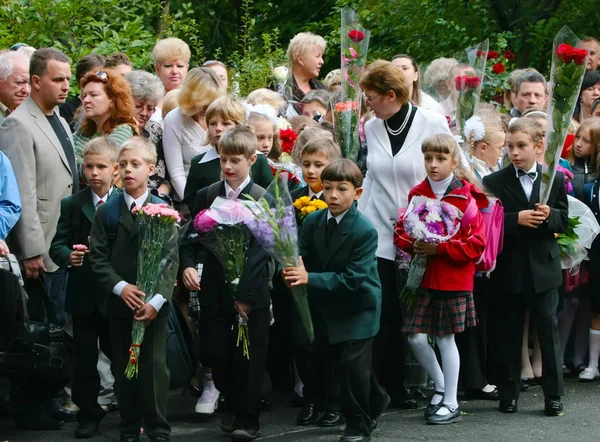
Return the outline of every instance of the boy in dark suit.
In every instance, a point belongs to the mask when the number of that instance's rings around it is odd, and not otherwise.
[[[258,437],[260,406],[267,351],[270,319],[270,296],[268,270],[268,255],[256,240],[251,239],[243,273],[236,293],[232,293],[230,288],[226,285],[222,266],[214,255],[206,254],[204,267],[199,285],[195,266],[198,258],[195,252],[198,247],[192,244],[193,238],[188,237],[180,249],[184,283],[189,290],[200,290],[201,318],[207,342],[205,361],[212,367],[214,381],[217,388],[225,396],[227,409],[221,423],[222,431],[237,439],[251,440]],[[264,194],[264,190],[255,184],[250,177],[250,170],[256,159],[257,139],[249,128],[239,126],[226,132],[219,141],[220,164],[225,179],[199,191],[196,197],[195,212],[208,208],[217,196],[233,199],[243,199],[249,194],[258,199]],[[236,344],[238,335],[237,314],[247,322],[250,347],[250,359],[246,358]],[[214,194],[214,186],[218,186],[218,193]]]
[[[75,357],[73,373],[72,395],[74,403],[79,407],[77,428],[75,432],[75,438],[91,438],[96,433],[99,422],[105,415],[104,411],[97,402],[101,380],[97,369],[98,357],[98,341],[102,351],[110,358],[110,341],[108,320],[104,303],[105,293],[101,288],[91,267],[89,260],[85,258],[86,251],[73,250],[75,244],[88,245],[90,234],[97,207],[120,194],[119,190],[111,186],[117,174],[118,146],[106,137],[97,137],[85,145],[83,152],[83,169],[89,185],[85,189],[61,201],[61,211],[56,233],[49,249],[50,257],[55,263],[68,272],[68,280],[65,298],[65,311],[72,315],[75,346]]]
[[[566,231],[568,220],[568,204],[564,178],[560,172],[556,174],[547,203],[539,204],[542,167],[536,163],[536,156],[543,148],[543,128],[535,119],[520,118],[509,127],[507,138],[508,152],[512,165],[484,178],[483,183],[503,204],[505,212],[503,251],[498,257],[496,268],[492,274],[492,286],[497,294],[490,299],[495,318],[498,358],[497,371],[500,400],[499,411],[506,413],[515,413],[520,390],[521,368],[521,351],[525,312],[529,310],[537,329],[542,353],[543,373],[543,388],[545,399],[545,413],[550,416],[559,415],[563,410],[561,399],[563,392],[562,362],[559,355],[559,339],[556,314],[559,298],[558,289],[562,283],[560,251],[554,234]]]
[[[111,338],[112,359],[117,393],[121,414],[120,441],[125,442],[138,442],[141,425],[151,441],[169,441],[171,428],[166,418],[169,381],[169,374],[166,364],[166,333],[169,304],[175,281],[178,264],[177,226],[172,224],[172,240],[162,249],[167,261],[167,269],[158,283],[157,293],[149,302],[144,301],[145,294],[136,287],[139,242],[138,229],[139,221],[131,212],[133,207],[162,201],[152,198],[147,186],[148,178],[153,174],[156,161],[156,150],[152,143],[141,137],[133,137],[121,147],[119,158],[119,174],[124,186],[124,193],[99,207],[92,226],[89,257],[92,268],[107,296],[107,306]],[[133,320],[144,322],[146,326],[144,340],[141,347],[138,378],[128,380],[125,376],[125,369],[129,361]]]
[[[378,384],[371,367],[371,359],[373,338],[379,330],[381,306],[381,287],[377,270],[377,232],[366,218],[359,213],[354,203],[361,196],[363,177],[359,169],[351,160],[341,159],[331,163],[322,171],[323,193],[329,208],[309,215],[304,222],[299,241],[301,258],[299,266],[285,268],[283,272],[285,281],[291,286],[308,285],[308,300],[324,320],[328,340],[331,345],[341,384],[341,398],[342,412],[346,420],[346,431],[340,442],[355,442],[366,441],[377,425],[379,417],[389,404],[390,398]]]

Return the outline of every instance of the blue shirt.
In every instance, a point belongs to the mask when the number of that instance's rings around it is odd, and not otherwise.
[[[0,240],[5,240],[9,232],[17,222],[21,214],[21,201],[16,180],[11,163],[7,156],[2,152],[0,152]]]

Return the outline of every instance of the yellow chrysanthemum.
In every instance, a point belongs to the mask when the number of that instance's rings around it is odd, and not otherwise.
[[[296,199],[298,200],[295,200],[293,204],[296,209],[300,210],[303,206],[301,201],[299,200],[301,199]]]
[[[307,213],[311,213],[317,210],[314,206],[310,205],[306,207],[305,206],[306,212]]]

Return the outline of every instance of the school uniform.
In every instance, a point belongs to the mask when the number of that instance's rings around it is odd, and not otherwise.
[[[198,191],[212,184],[221,180],[221,171],[219,155],[215,148],[211,148],[210,150],[197,156],[192,159],[190,168],[185,187],[183,199],[183,203],[187,205],[191,212],[193,210],[193,205]],[[252,165],[250,174],[254,182],[260,186],[266,189],[273,180],[273,174],[269,165],[266,155],[257,151],[257,161]]]
[[[600,314],[600,237],[597,236],[588,252],[590,262],[588,266],[590,270],[590,280],[591,290],[589,291],[591,296],[591,307],[594,314]],[[600,223],[600,179],[596,179],[594,183],[585,184],[583,192],[584,196],[583,202],[587,204],[596,218]]]
[[[491,312],[495,328],[497,358],[498,388],[501,402],[515,401],[519,398],[521,378],[521,350],[525,311],[530,310],[538,331],[544,369],[543,390],[546,398],[562,397],[563,391],[562,363],[559,353],[559,339],[556,314],[559,297],[558,290],[562,283],[560,251],[554,234],[565,232],[568,220],[568,204],[563,175],[556,173],[547,204],[552,209],[549,218],[536,229],[518,225],[518,213],[523,210],[533,209],[539,201],[542,167],[537,165],[519,177],[515,166],[510,166],[484,178],[482,183],[502,202],[505,212],[503,249],[497,260],[497,265],[491,276],[494,292],[491,297]]]
[[[138,228],[140,223],[139,217],[130,213],[133,205],[142,206],[151,202],[151,194],[147,192],[136,200],[124,193],[99,207],[92,226],[89,258],[92,268],[105,292],[111,337],[112,363],[121,416],[121,434],[138,435],[142,424],[148,438],[160,436],[169,438],[170,426],[166,417],[170,375],[166,363],[166,335],[169,304],[174,286],[178,265],[177,226],[171,225],[173,236],[163,250],[168,262],[168,266],[158,284],[155,296],[149,301],[158,312],[157,316],[146,328],[140,351],[138,379],[127,380],[125,376],[125,370],[129,360],[133,322],[133,312],[120,298],[120,292],[127,283],[136,285],[139,244]],[[117,231],[111,233],[107,221],[107,210],[119,210]]]
[[[389,403],[389,397],[378,384],[371,367],[373,337],[379,332],[381,307],[381,286],[377,270],[377,233],[369,221],[353,205],[348,211],[334,218],[327,209],[310,214],[305,221],[299,238],[299,249],[308,273],[308,299],[311,306],[323,320],[325,330],[336,363],[341,385],[341,409],[346,421],[346,435],[369,437],[374,422]]]
[[[91,419],[104,413],[97,403],[101,382],[97,367],[98,359],[98,341],[102,351],[111,359],[110,336],[108,318],[106,314],[105,293],[91,267],[89,256],[84,257],[82,266],[75,267],[69,265],[69,259],[75,244],[89,245],[89,238],[97,208],[104,203],[120,195],[120,191],[112,187],[105,196],[99,197],[89,187],[61,201],[61,212],[56,232],[49,250],[50,258],[62,269],[66,269],[68,276],[65,299],[65,311],[72,315],[75,347],[75,359],[73,373],[73,388],[72,395],[74,403],[81,409],[78,415],[79,420]]]

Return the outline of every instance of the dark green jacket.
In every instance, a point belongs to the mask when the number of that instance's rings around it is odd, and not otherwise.
[[[136,284],[137,276],[138,252],[140,238],[138,234],[139,218],[134,218],[126,204],[123,194],[118,198],[100,206],[96,212],[91,233],[89,258],[94,272],[107,296],[108,314],[114,317],[124,319],[133,317],[133,313],[121,299],[112,292],[115,285],[123,280],[131,284]],[[169,301],[171,299],[177,273],[179,260],[177,227],[174,223],[172,227],[172,238],[163,248],[163,255],[167,260],[167,268],[160,279],[156,293],[160,294]],[[115,238],[110,240],[107,232],[106,217],[106,211],[112,209],[114,204],[120,204],[120,214]],[[168,309],[163,306],[158,315],[167,315]],[[151,198],[150,193],[144,205],[148,204]]]
[[[91,188],[85,188],[84,190],[65,198],[61,202],[61,210],[56,233],[53,239],[49,250],[49,254],[54,263],[62,269],[67,269],[68,277],[65,299],[65,311],[73,315],[82,316],[90,315],[97,305],[101,312],[105,314],[105,292],[98,283],[97,277],[92,271],[89,256],[85,256],[82,267],[68,267],[69,259],[75,244],[83,244],[89,246],[89,238],[96,211],[94,206]],[[109,196],[109,200],[121,194],[120,190],[114,186]]]
[[[319,312],[324,319],[330,343],[335,344],[355,340],[371,338],[377,334],[380,324],[381,302],[381,286],[377,266],[377,232],[368,220],[353,205],[345,215],[328,242],[326,237],[328,210],[322,210],[309,214],[304,222],[299,241],[300,254],[309,273],[308,280],[308,297],[311,308]]]
[[[220,161],[213,151],[209,150],[208,152],[198,155],[192,159],[190,168],[185,187],[184,194],[183,203],[186,204],[192,213],[197,191],[207,187],[221,180],[221,172]],[[266,156],[262,154],[257,154],[257,160],[251,168],[251,177],[254,182],[265,189],[270,185],[273,180],[273,175]],[[202,162],[203,159],[207,154],[215,157],[208,161]]]

